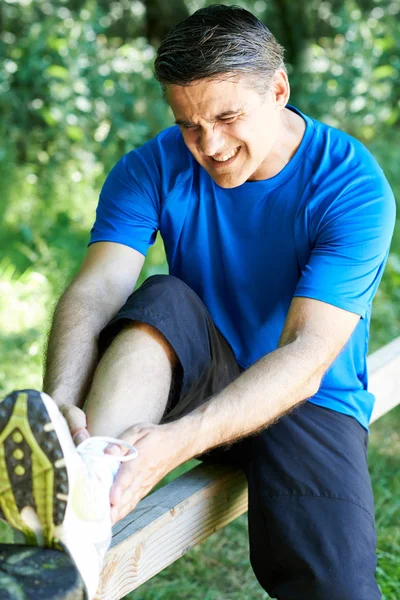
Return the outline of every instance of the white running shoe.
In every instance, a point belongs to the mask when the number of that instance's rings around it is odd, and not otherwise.
[[[23,533],[30,544],[66,550],[72,558],[82,577],[89,600],[95,596],[105,554],[111,542],[111,524],[109,494],[122,461],[131,460],[138,456],[137,450],[128,444],[113,438],[95,437],[87,439],[76,448],[73,442],[67,423],[52,399],[45,394],[31,389],[12,393],[0,402],[0,510],[9,524]],[[111,443],[129,447],[129,455],[104,454],[104,450]]]

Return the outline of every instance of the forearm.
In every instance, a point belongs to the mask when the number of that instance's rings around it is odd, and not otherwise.
[[[316,360],[313,350],[302,347],[300,342],[294,341],[265,356],[223,390],[200,407],[175,423],[182,441],[182,451],[185,460],[218,446],[231,443],[265,428],[269,426],[294,407],[317,392],[325,367]]]
[[[121,438],[138,447],[140,460],[125,463],[122,467],[111,495],[114,520],[123,517],[168,472],[188,460],[218,446],[225,445],[265,429],[306,399],[312,397],[319,389],[323,375],[344,347],[359,321],[359,315],[313,299],[297,297],[292,301],[277,350],[267,355],[242,374],[228,386],[197,409],[180,419],[160,425],[140,424],[128,429]]]
[[[96,294],[72,284],[60,300],[55,311],[46,353],[44,380],[44,391],[53,397],[58,405],[71,404],[81,407],[83,403],[92,378],[97,361],[98,353],[97,341],[99,333],[112,315],[111,309],[107,309],[107,303],[99,301]]]

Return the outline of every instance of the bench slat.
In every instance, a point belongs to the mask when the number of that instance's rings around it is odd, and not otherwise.
[[[102,600],[117,600],[133,590],[183,555],[191,548],[247,511],[247,488],[244,474],[229,467],[217,465],[200,465],[145,498],[133,512],[119,522],[114,529],[113,542],[107,554],[102,576],[102,585],[96,597]]]
[[[369,384],[369,390],[376,395],[376,401],[370,422],[372,423],[398,405],[400,401],[400,336],[394,340],[373,353],[368,358]]]
[[[107,554],[102,575],[102,583],[97,596],[98,600],[118,600],[172,563],[194,546],[247,511],[247,489],[245,477],[241,472],[228,467],[217,465],[200,465],[143,499],[135,510],[113,528],[113,542]],[[400,399],[400,337],[367,357],[370,376],[369,388],[376,396],[376,402],[371,421],[375,421],[399,403]]]

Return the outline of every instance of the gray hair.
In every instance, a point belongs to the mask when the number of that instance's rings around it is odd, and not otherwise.
[[[169,84],[186,86],[198,80],[224,78],[234,75],[243,75],[250,79],[253,86],[263,93],[270,88],[271,80],[278,69],[286,70],[283,57],[284,50],[266,26],[250,12],[238,6],[213,5],[197,11],[170,31],[158,50],[155,62],[155,76],[164,89]]]

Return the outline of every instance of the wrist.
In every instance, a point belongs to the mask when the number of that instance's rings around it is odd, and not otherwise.
[[[202,453],[202,450],[199,443],[199,429],[197,419],[191,415],[187,415],[173,422],[162,425],[166,434],[168,435],[169,443],[174,447],[176,458],[176,463],[175,467],[189,460]]]

